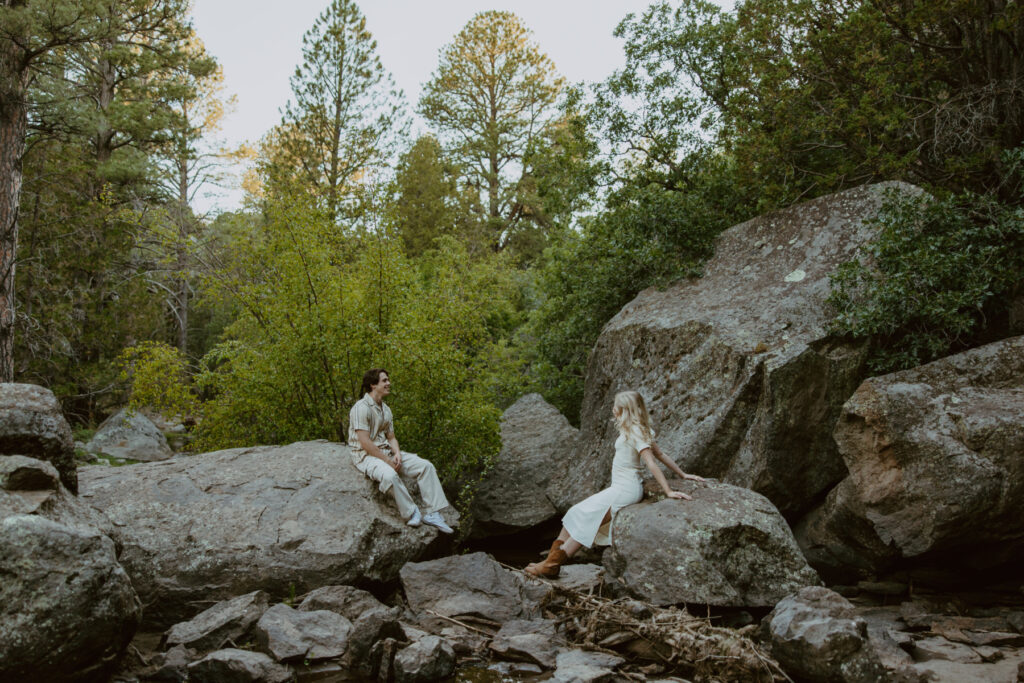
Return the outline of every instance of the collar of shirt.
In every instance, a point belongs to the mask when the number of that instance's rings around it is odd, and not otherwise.
[[[378,410],[383,413],[384,409],[386,405],[383,401],[378,405],[370,393],[366,393],[361,400],[365,403],[370,407]]]

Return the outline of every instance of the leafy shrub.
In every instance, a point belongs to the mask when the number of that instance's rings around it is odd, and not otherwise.
[[[157,341],[145,341],[122,351],[117,360],[121,379],[129,383],[128,409],[133,410],[144,407],[149,407],[167,415],[191,415],[196,407],[187,360],[180,350],[165,343]]]
[[[877,220],[879,231],[876,241],[864,247],[859,257],[841,267],[833,279],[829,301],[837,310],[832,325],[833,332],[871,339],[870,369],[878,374],[912,367],[977,344],[980,336],[991,333],[992,319],[1005,312],[1012,292],[1024,279],[1024,210],[998,202],[992,195],[963,194],[942,198],[889,196]]]

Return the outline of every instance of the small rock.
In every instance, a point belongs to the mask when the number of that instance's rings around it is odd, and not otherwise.
[[[457,656],[461,658],[478,655],[486,650],[489,640],[481,634],[476,632],[470,631],[458,626],[452,626],[442,629],[440,635],[451,644]]]
[[[556,662],[557,667],[553,675],[552,680],[568,683],[603,683],[616,680],[618,677],[614,669],[625,662],[623,658],[610,654],[577,650],[569,650],[558,655]]]
[[[423,683],[440,680],[451,675],[454,670],[456,661],[454,649],[447,641],[437,636],[427,636],[397,652],[393,661],[395,683]]]
[[[502,661],[492,663],[487,666],[488,670],[493,671],[504,677],[509,676],[519,676],[542,673],[543,669],[539,666],[535,664],[526,662],[514,662]]]
[[[1024,634],[997,632],[975,631],[965,631],[964,633],[967,637],[970,644],[977,646],[1010,647],[1020,647],[1024,646]]]
[[[966,645],[952,642],[940,636],[935,636],[915,640],[912,655],[916,661],[942,660],[946,661],[968,663],[982,663],[982,657],[970,647]]]
[[[136,411],[129,414],[127,408],[123,408],[102,423],[86,447],[89,452],[101,453],[114,457],[146,462],[165,460],[171,457],[173,453],[163,433],[141,412]]]
[[[355,621],[360,616],[369,612],[387,611],[390,609],[378,600],[369,592],[347,585],[333,585],[319,588],[309,593],[298,606],[299,611],[307,611],[328,610],[343,615],[351,621]]]
[[[256,625],[256,639],[260,649],[268,653],[278,661],[301,659],[315,660],[340,656],[345,652],[352,627],[351,622],[343,616],[326,610],[306,612],[301,612],[281,603],[267,610]]]
[[[143,680],[161,681],[169,683],[183,683],[189,679],[189,673],[188,668],[191,663],[197,660],[198,656],[197,652],[181,645],[178,645],[159,655],[159,659],[139,675]]]
[[[211,653],[199,661],[192,664],[188,667],[189,680],[198,683],[288,683],[295,680],[295,674],[289,667],[278,664],[264,653],[235,649],[225,649]]]
[[[177,624],[166,632],[166,646],[183,645],[202,652],[217,650],[230,643],[238,646],[269,607],[269,595],[263,591],[255,591],[251,593],[218,603],[197,615],[190,621]]]
[[[505,623],[494,636],[490,646],[491,650],[501,657],[508,659],[523,659],[534,662],[548,669],[555,668],[558,654],[564,650],[561,639],[556,633],[554,621],[546,619],[536,620],[511,620]]]
[[[510,619],[529,617],[534,610],[533,600],[529,598],[522,575],[509,572],[486,553],[479,552],[465,555],[452,556],[430,561],[405,564],[399,573],[411,609],[419,615],[421,623],[430,623],[428,610],[449,617],[470,615],[502,623]],[[438,629],[448,624],[438,624]]]
[[[772,654],[786,670],[804,678],[817,681],[840,681],[844,683],[872,683],[885,678],[885,672],[877,655],[868,645],[867,623],[855,616],[854,607],[849,601],[827,588],[814,586],[805,588],[779,602],[763,622]]]
[[[53,465],[44,461],[20,455],[0,456],[0,488],[9,491],[57,491],[60,487],[60,481],[59,474]]]

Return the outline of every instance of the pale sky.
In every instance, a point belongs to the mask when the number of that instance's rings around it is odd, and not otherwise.
[[[358,3],[378,44],[378,51],[384,68],[391,72],[397,86],[404,91],[410,112],[414,114],[421,88],[436,68],[439,52],[477,12],[498,9],[515,12],[534,33],[534,39],[569,82],[599,82],[623,65],[622,41],[611,35],[615,27],[629,12],[640,13],[654,0],[505,0],[500,6],[476,0],[364,0]],[[217,58],[224,69],[226,93],[237,96],[237,108],[224,122],[223,138],[231,147],[246,141],[255,143],[280,120],[280,112],[290,96],[289,79],[301,58],[301,39],[330,0],[291,0],[287,3],[264,0],[194,0],[194,27],[209,52]],[[242,192],[229,188],[197,201],[199,211],[236,209]],[[425,130],[423,123],[414,118],[414,132]]]
[[[421,88],[436,68],[439,52],[477,12],[498,8],[516,13],[533,32],[535,40],[569,82],[598,82],[623,65],[622,41],[611,35],[615,27],[629,12],[641,13],[653,0],[507,0],[499,5],[473,0],[366,0],[358,3],[377,42],[381,61],[405,94],[410,112],[414,114]],[[301,58],[301,39],[330,0],[291,0],[287,3],[264,0],[195,0],[193,14],[195,29],[208,50],[223,66],[227,94],[237,96],[237,108],[224,121],[222,136],[230,147],[246,141],[255,143],[280,120],[280,112],[291,95],[289,80]],[[236,188],[225,188],[197,201],[199,211],[237,209],[242,193]],[[414,118],[414,132],[426,129],[422,122]]]

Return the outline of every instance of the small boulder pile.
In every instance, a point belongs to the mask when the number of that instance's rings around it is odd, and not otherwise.
[[[0,675],[0,680],[76,681],[101,679],[112,669],[134,635],[141,618],[141,603],[126,573],[119,562],[117,548],[110,536],[111,526],[103,516],[80,502],[69,488],[78,484],[71,452],[71,432],[52,393],[39,387],[21,384],[0,384],[0,551]]]

